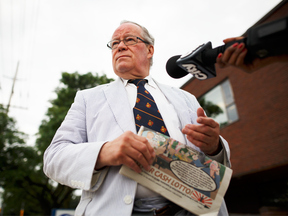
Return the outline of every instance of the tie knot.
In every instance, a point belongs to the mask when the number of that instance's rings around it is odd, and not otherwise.
[[[130,80],[127,82],[135,84],[136,86],[143,85],[144,86],[146,82],[147,84],[147,80],[145,79],[133,79],[135,80]]]

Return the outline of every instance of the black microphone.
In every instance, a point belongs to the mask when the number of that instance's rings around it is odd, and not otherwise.
[[[223,53],[228,47],[237,42],[239,43],[243,42],[248,50],[245,60],[246,63],[252,62],[256,58],[265,58],[269,56],[272,56],[284,54],[288,54],[288,45],[287,41],[288,35],[288,17],[286,17],[281,19],[271,22],[254,27],[247,30],[247,37],[240,40],[233,41],[222,46],[217,47],[213,49],[211,42],[201,45],[190,53],[181,56],[179,55],[171,57],[167,62],[166,67],[167,73],[173,78],[181,78],[185,76],[190,73],[198,79],[202,80],[210,78],[216,77],[215,67],[216,59],[219,53]]]
[[[166,66],[166,70],[169,75],[173,78],[177,78],[175,79],[181,78],[187,75],[189,73],[187,72],[178,66],[176,62],[181,56],[182,55],[177,55],[172,57],[167,61]]]

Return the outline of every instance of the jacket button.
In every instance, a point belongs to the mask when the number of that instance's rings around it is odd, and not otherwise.
[[[125,205],[126,204],[131,204],[132,203],[132,199],[130,195],[126,195],[124,198]]]

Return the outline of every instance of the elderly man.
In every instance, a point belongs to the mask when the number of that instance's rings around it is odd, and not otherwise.
[[[119,78],[114,82],[78,92],[72,105],[65,119],[55,135],[44,156],[44,171],[47,176],[60,183],[75,188],[79,188],[83,190],[80,202],[76,210],[76,215],[153,215],[153,209],[157,209],[156,213],[163,213],[167,215],[194,215],[180,208],[154,192],[119,174],[120,167],[123,163],[138,173],[142,170],[138,164],[148,171],[155,157],[155,152],[146,139],[137,135],[140,120],[135,103],[138,89],[142,89],[153,97],[153,101],[161,116],[160,131],[167,134],[177,140],[205,153],[214,159],[229,166],[229,159],[230,155],[228,143],[219,134],[219,124],[212,119],[207,117],[194,96],[182,90],[163,85],[153,80],[149,73],[154,52],[154,39],[144,27],[132,22],[125,21],[116,29],[108,46],[112,51],[112,61],[114,72]],[[218,215],[228,215],[224,201]],[[154,129],[154,125],[147,123]],[[164,213],[161,209],[165,209]]]

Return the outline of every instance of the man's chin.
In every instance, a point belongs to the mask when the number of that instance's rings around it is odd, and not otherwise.
[[[118,71],[115,71],[115,74],[120,77],[124,79],[133,79],[133,77],[131,73],[129,72],[132,71],[128,68],[122,68],[120,69],[120,68],[116,70]]]
[[[131,70],[131,68],[127,67],[120,67],[122,68],[117,68],[117,70],[116,74],[118,75],[118,73],[120,77],[120,74],[125,74],[130,72]]]
[[[116,70],[120,73],[124,73],[131,70],[132,68],[131,64],[130,64],[127,62],[121,61],[123,62],[118,62],[120,63],[116,64]]]

